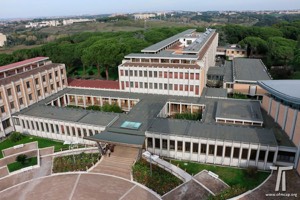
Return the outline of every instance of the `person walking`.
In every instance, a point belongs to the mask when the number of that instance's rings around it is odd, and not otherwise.
[[[107,151],[108,157],[110,157],[111,151],[109,147]]]

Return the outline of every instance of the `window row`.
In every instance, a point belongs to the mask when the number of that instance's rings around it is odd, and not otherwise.
[[[225,146],[225,148],[221,145],[217,145],[217,147],[214,146],[216,145],[210,144],[206,144],[200,143],[200,149],[199,148],[199,143],[195,143],[179,141],[171,140],[169,142],[169,150],[171,151],[175,151],[175,142],[177,142],[177,152],[182,152],[183,150],[183,143],[185,143],[184,146],[184,151],[187,152],[197,153],[198,155],[199,150],[200,150],[200,154],[204,154],[213,155],[216,153],[216,156],[223,157],[223,153],[225,158],[226,157],[231,158],[231,156],[238,159],[240,154],[241,149],[237,147],[232,148],[231,146]],[[164,150],[168,150],[168,141],[167,139],[163,139],[161,140],[157,138],[155,138],[155,147],[153,147],[153,138],[147,138],[147,144],[148,148],[155,148],[159,149],[161,148]],[[267,151],[265,150],[260,150],[258,156],[258,161],[264,161]],[[251,150],[249,159],[255,161],[257,156],[258,150],[252,149]],[[248,159],[249,149],[244,149],[243,147],[241,154],[241,159]],[[275,153],[274,151],[269,151],[267,158],[267,162],[273,162],[274,157]],[[159,146],[162,145],[162,147]]]
[[[98,134],[100,132],[97,130],[95,130],[77,127],[60,125],[59,124],[55,124],[43,122],[40,122],[28,120],[19,120],[18,118],[15,118],[15,122],[14,120],[15,125],[19,125],[23,126],[21,127],[27,129],[32,130],[43,131],[43,132],[59,134],[66,135],[70,136],[77,137],[77,136],[81,138],[94,135],[94,134]],[[77,130],[77,134],[76,136],[76,132]],[[21,124],[20,125],[20,121],[21,121]]]
[[[158,83],[139,82],[130,82],[126,81],[125,84],[126,88],[130,88],[151,89],[168,90],[183,91],[195,91],[193,90],[199,91],[199,86],[192,85],[176,84]],[[124,83],[122,80],[121,84],[123,89],[124,89]]]
[[[123,76],[124,76],[125,73],[125,76],[138,77],[144,77],[165,78],[184,79],[195,80],[199,80],[200,77],[199,73],[175,72],[170,72],[156,71],[138,70],[120,70],[120,75]]]
[[[32,88],[30,81],[27,81],[26,83],[26,87],[30,92],[31,90],[31,86]],[[6,88],[7,96],[12,96],[12,88],[8,88],[7,90]],[[16,85],[15,88],[15,89],[17,93],[21,92],[21,87],[20,85]],[[56,84],[57,87],[60,87],[60,81],[57,81]],[[51,84],[50,86],[51,90],[54,90],[54,84]],[[65,85],[65,81],[66,80],[62,79],[62,85]],[[0,100],[2,100],[2,92],[0,92]],[[45,87],[45,92],[47,92],[47,87]],[[36,80],[36,84],[38,84],[37,82]]]

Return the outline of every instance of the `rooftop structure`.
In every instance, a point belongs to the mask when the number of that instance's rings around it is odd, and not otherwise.
[[[273,81],[267,80],[269,81],[259,81],[258,83],[261,87],[274,96],[276,96],[276,98],[281,99],[281,100],[291,104],[295,104],[299,106],[300,106],[300,81],[298,80],[279,80]]]

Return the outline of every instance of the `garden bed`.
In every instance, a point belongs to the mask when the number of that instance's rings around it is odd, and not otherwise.
[[[25,163],[23,165],[21,162],[17,162],[11,163],[7,165],[9,172],[13,172],[21,169],[24,168],[31,166],[37,165],[37,157],[33,157],[31,158],[27,158]]]
[[[91,167],[100,159],[99,154],[100,153],[93,153],[91,154],[82,153],[75,155],[71,155],[60,157],[58,157],[54,158],[53,165],[53,173],[67,172],[76,171],[85,171],[89,168]]]
[[[157,166],[153,164],[152,165],[152,175],[151,177],[150,170],[150,164],[146,161],[143,159],[139,160],[141,161],[136,162],[134,166],[133,167],[133,176],[134,180],[142,184],[156,192],[161,195],[162,195],[170,191],[179,185],[183,183],[181,180],[172,174]]]
[[[233,197],[243,193],[249,190],[253,189],[262,183],[271,173],[259,171],[253,168],[242,169],[229,167],[202,164],[198,163],[181,161],[175,160],[171,160],[171,164],[177,165],[191,175],[195,175],[201,171],[206,170],[211,171],[219,175],[219,178],[229,185],[231,188],[225,190],[220,194],[215,197],[211,197],[211,199],[225,199]]]

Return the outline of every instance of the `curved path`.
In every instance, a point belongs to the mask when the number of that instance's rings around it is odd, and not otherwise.
[[[36,199],[59,200],[84,200],[88,199],[91,200],[108,199],[112,200],[116,199],[120,200],[143,199],[156,200],[161,198],[159,196],[147,188],[137,183],[118,177],[104,174],[88,173],[82,172],[84,173],[70,173],[58,174],[40,178],[31,180],[9,188],[0,192],[1,199],[18,200],[31,200]]]

